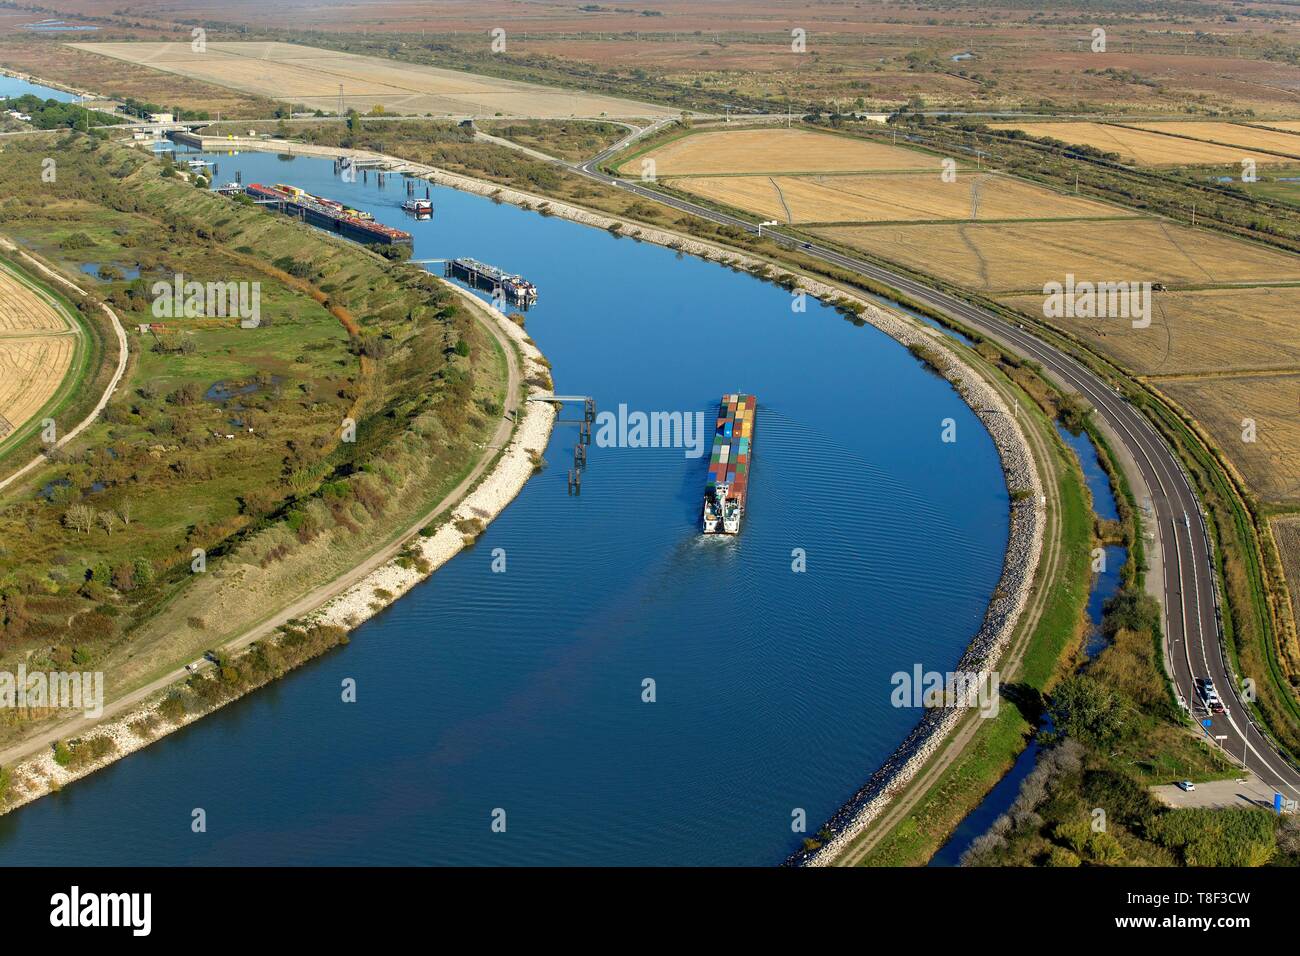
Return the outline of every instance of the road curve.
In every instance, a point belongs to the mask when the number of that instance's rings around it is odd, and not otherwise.
[[[1254,724],[1227,669],[1213,553],[1201,504],[1176,454],[1151,422],[1094,372],[1069,355],[995,313],[872,262],[852,257],[814,242],[805,242],[768,230],[767,237],[781,245],[874,280],[931,309],[1000,340],[1019,355],[1039,363],[1060,382],[1092,403],[1095,415],[1104,420],[1121,439],[1150,491],[1156,533],[1162,556],[1166,663],[1177,689],[1208,737],[1265,783],[1290,799],[1300,799],[1300,771],[1275,749]],[[761,228],[746,220],[601,172],[598,165],[663,123],[622,140],[582,164],[565,164],[574,172],[723,225],[761,235]],[[1224,715],[1209,715],[1195,693],[1194,678],[1210,676],[1229,710]]]

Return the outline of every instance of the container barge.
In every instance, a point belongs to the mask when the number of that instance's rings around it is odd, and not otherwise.
[[[348,207],[335,201],[315,196],[291,185],[279,184],[272,186],[254,183],[245,187],[244,192],[252,199],[266,203],[275,203],[285,213],[298,217],[311,224],[361,243],[387,245],[412,242],[411,234],[373,221],[373,216]]]
[[[741,393],[723,395],[719,409],[703,504],[702,528],[705,534],[735,534],[739,532],[746,501],[757,403],[755,396]]]
[[[531,305],[537,301],[538,293],[536,287],[520,275],[510,274],[496,267],[482,263],[471,258],[455,258],[447,261],[445,268],[445,275],[465,282],[473,287],[494,293],[499,289],[516,303]]]

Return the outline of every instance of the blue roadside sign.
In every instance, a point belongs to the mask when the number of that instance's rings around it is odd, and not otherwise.
[[[1212,718],[1207,718],[1202,721],[1202,725],[1206,728],[1210,728],[1212,725]]]

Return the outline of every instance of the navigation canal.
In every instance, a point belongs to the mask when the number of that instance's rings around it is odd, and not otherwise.
[[[350,644],[132,756],[0,821],[0,863],[91,864],[776,864],[801,844],[791,820],[802,809],[811,832],[860,786],[919,719],[919,712],[890,706],[893,672],[952,668],[976,631],[999,576],[1007,537],[1007,496],[993,442],[953,389],[892,340],[811,300],[800,314],[785,289],[673,251],[444,188],[433,187],[434,219],[418,223],[401,213],[402,180],[342,182],[326,160],[247,153],[207,156],[220,164],[214,181],[285,182],[372,212],[380,221],[414,232],[416,258],[471,256],[526,276],[541,289],[526,326],[553,365],[557,392],[594,395],[599,410],[700,412],[710,422],[723,392],[752,391],[759,401],[748,514],[738,539],[704,539],[697,522],[708,462],[677,448],[592,448],[580,497],[565,493],[576,427],[559,424],[545,455],[550,464],[472,547],[355,634]],[[340,682],[356,679],[358,702],[340,702]],[[191,832],[191,813],[206,810],[207,833]],[[507,573],[491,573],[492,553],[506,554]],[[946,418],[955,421],[957,442],[940,441]],[[505,810],[506,832],[490,828],[496,809]],[[655,703],[642,701],[645,679],[655,681]]]

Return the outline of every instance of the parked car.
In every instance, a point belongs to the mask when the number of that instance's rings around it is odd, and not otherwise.
[[[1185,792],[1195,792],[1195,786],[1193,782],[1189,780],[1185,780],[1183,781],[1179,781],[1176,785],[1177,787]]]

